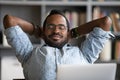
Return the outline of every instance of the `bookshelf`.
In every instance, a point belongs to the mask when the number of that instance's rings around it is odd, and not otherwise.
[[[107,15],[110,16],[110,14],[114,12],[119,13],[120,13],[120,9],[119,11],[120,5],[120,1],[118,0],[0,0],[0,23],[4,22],[3,21],[3,17],[5,14],[9,14],[20,17],[24,19],[39,25],[42,26],[42,24],[46,16],[51,9],[58,9],[62,10],[66,12],[66,15],[68,15],[67,12],[70,14],[74,14],[73,18],[71,20],[75,21],[75,19],[73,20],[74,19],[76,12],[78,17],[78,22],[76,23],[70,23],[75,25],[71,26],[74,27],[84,23],[90,21],[96,17],[96,15],[99,17]],[[32,42],[35,43],[39,42],[33,37],[30,37]],[[0,32],[4,30],[3,28],[3,24],[0,24]],[[81,16],[81,20],[80,18]]]
[[[84,18],[85,20],[80,24],[82,24],[86,22],[91,21],[95,15],[93,15],[94,13],[95,8],[99,7],[98,8],[101,10],[96,9],[101,12],[99,13],[103,12],[102,16],[103,15],[106,15],[111,16],[109,15],[113,12],[116,12],[120,14],[120,9],[119,11],[120,5],[120,1],[118,0],[0,0],[0,24],[1,22],[0,27],[0,32],[4,30],[3,27],[3,23],[2,25],[3,20],[3,16],[6,14],[9,14],[20,17],[24,19],[39,25],[42,26],[42,24],[48,12],[52,9],[59,9],[64,11],[67,12],[67,11],[71,13],[72,12],[77,12],[78,15],[79,13],[79,17],[81,12],[81,14],[83,13],[85,17]],[[7,52],[5,51],[8,50],[7,53],[12,50],[10,49],[12,48],[7,47],[7,48],[2,45],[2,42],[0,45],[0,49],[2,53],[2,54]],[[115,59],[111,58],[110,58],[108,62],[117,62],[119,65],[120,61],[116,61]],[[33,38],[35,37],[30,37],[32,42],[35,43],[39,42]],[[113,46],[115,41],[112,44],[112,48],[113,50],[115,46]],[[111,53],[112,52],[111,56],[112,58],[114,53],[112,50]],[[118,34],[118,37],[120,36],[119,34],[120,34],[119,32],[115,32]],[[83,18],[81,19],[80,20],[84,19]],[[80,22],[81,21],[77,22],[80,23]],[[99,15],[98,13],[97,15]],[[78,25],[80,25],[79,23]],[[1,37],[0,39],[1,41]],[[12,51],[11,53],[13,53]]]

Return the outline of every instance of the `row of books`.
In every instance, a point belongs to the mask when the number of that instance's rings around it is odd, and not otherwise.
[[[95,19],[105,16],[109,16],[112,20],[111,32],[118,33],[120,32],[120,13],[118,12],[112,12],[108,14],[108,12],[106,11],[102,11],[100,7],[96,6],[98,7],[94,7],[93,12],[93,19]]]
[[[95,19],[108,15],[106,16],[110,16],[112,20],[111,33],[112,31],[115,35],[116,36],[114,40],[109,40],[106,44],[103,50],[100,55],[100,60],[104,61],[108,61],[115,60],[120,62],[120,13],[116,12],[112,12],[108,14],[107,11],[102,11],[100,7],[98,7],[98,6],[94,8],[93,11],[93,19]]]
[[[110,16],[113,22],[113,26],[112,24],[113,31],[115,35],[116,36],[114,41],[111,43],[113,43],[112,46],[112,58],[118,61],[119,63],[120,61],[120,13],[116,12],[114,12],[110,14]]]
[[[85,23],[86,23],[87,19],[86,18],[86,12],[84,11],[80,11],[68,9],[64,9],[61,11],[63,11],[70,24],[70,27],[71,29],[79,26]],[[51,12],[49,12],[45,15],[47,15]]]
[[[67,10],[65,12],[65,16],[66,16],[70,23],[70,27],[73,28],[74,28],[80,25],[85,23],[86,21],[86,12],[81,12],[83,11],[80,12]]]
[[[120,40],[116,40],[114,41],[110,40],[107,42],[106,43],[101,53],[100,54],[100,60],[103,61],[108,61],[115,60],[116,62],[120,62]]]

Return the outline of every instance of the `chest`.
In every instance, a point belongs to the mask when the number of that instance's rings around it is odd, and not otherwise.
[[[45,58],[47,62],[51,61],[59,65],[60,64],[71,64],[82,63],[80,62],[84,59],[83,58],[82,54],[78,47],[74,47],[61,49],[47,47],[42,49],[41,48],[41,52],[45,55]]]

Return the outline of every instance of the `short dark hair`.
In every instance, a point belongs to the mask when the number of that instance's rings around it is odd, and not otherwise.
[[[69,22],[67,18],[64,14],[65,13],[59,10],[53,9],[55,10],[51,10],[51,11],[44,21],[43,24],[43,30],[45,30],[46,23],[49,16],[50,17],[52,15],[58,14],[63,16],[66,20],[68,29],[68,32],[70,30],[70,26]]]

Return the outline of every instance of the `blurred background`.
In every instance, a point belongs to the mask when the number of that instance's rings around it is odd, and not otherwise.
[[[64,11],[64,12],[66,16],[69,20],[70,21],[71,29],[75,27],[90,21],[104,16],[108,16],[112,18],[113,23],[110,30],[116,36],[114,39],[110,39],[106,44],[105,47],[100,55],[99,59],[95,62],[98,63],[117,63],[116,80],[120,80],[120,38],[120,0],[0,0],[0,79],[3,80],[11,80],[17,78],[24,78],[22,71],[22,68],[20,64],[17,60],[15,56],[15,52],[8,44],[6,38],[5,34],[4,36],[3,19],[4,15],[8,14],[16,16],[31,22],[42,27],[43,22],[45,18],[51,9],[58,9]],[[30,36],[28,35],[34,46],[39,45],[40,41],[33,36]]]

